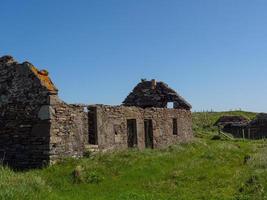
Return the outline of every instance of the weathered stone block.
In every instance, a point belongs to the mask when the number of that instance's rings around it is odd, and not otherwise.
[[[55,112],[52,106],[48,105],[45,105],[41,106],[41,107],[38,113],[38,118],[41,120],[50,120],[52,119],[54,114],[55,114]]]

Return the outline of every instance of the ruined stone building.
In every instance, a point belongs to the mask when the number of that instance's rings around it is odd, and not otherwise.
[[[244,136],[242,135],[247,135],[246,132],[246,128],[250,120],[242,116],[223,116],[219,118],[214,125],[217,126],[224,132],[232,134],[232,135],[237,138],[241,138]]]
[[[40,167],[56,160],[60,157],[69,156],[81,156],[85,148],[84,144],[88,141],[88,118],[82,106],[76,105],[69,105],[61,101],[57,96],[58,91],[48,76],[48,72],[44,70],[40,71],[30,63],[26,62],[19,64],[10,56],[0,57],[0,157],[2,161],[15,168],[25,168]]]
[[[137,147],[141,149],[148,147],[153,148],[158,148],[165,147],[171,144],[188,141],[192,138],[192,126],[191,105],[163,82],[149,81],[144,80],[138,84],[124,101],[122,106],[113,106],[95,105],[89,106],[89,128],[89,140],[90,144],[97,144],[102,149]],[[173,108],[168,110],[167,106],[168,103],[173,103]]]
[[[15,168],[30,168],[41,167],[64,157],[81,157],[89,148],[96,148],[100,150],[119,149],[125,149],[129,147],[136,147],[140,149],[146,148],[161,148],[179,142],[185,142],[193,138],[192,133],[191,106],[184,99],[162,82],[150,81],[143,81],[139,83],[124,101],[122,106],[89,105],[91,106],[68,104],[60,100],[58,96],[58,91],[50,79],[47,71],[43,70],[39,71],[35,66],[28,62],[20,63],[16,62],[11,56],[5,56],[0,58],[0,158],[3,163]],[[169,102],[173,103],[173,109],[166,108]]]
[[[267,114],[263,113],[261,113],[257,115],[255,119],[251,120],[248,119],[242,116],[224,116],[219,119],[215,124],[215,125],[220,127],[224,132],[232,134],[235,138],[257,139],[260,139],[267,138]]]
[[[247,138],[254,139],[258,139],[267,138],[267,114],[265,113],[259,113],[254,120],[250,121],[247,126],[246,129],[247,134]]]

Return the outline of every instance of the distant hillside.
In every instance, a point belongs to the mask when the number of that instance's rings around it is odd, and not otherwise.
[[[227,112],[194,112],[193,115],[193,130],[195,135],[203,136],[206,135],[214,134],[218,133],[218,131],[217,127],[214,126],[214,123],[222,116],[227,115],[231,116],[238,115],[243,116],[251,120],[256,117],[257,113],[252,112],[238,111],[229,111]]]

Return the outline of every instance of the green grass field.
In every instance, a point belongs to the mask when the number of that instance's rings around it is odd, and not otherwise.
[[[14,172],[6,168],[0,168],[0,199],[14,199],[25,200],[32,199],[36,200],[41,199],[57,199],[128,200],[189,200],[200,199],[207,200],[211,199],[224,200],[243,200],[254,199],[256,200],[267,199],[267,142],[263,141],[211,140],[212,135],[217,133],[217,129],[211,125],[219,118],[218,117],[226,113],[193,113],[194,130],[196,135],[202,137],[196,137],[194,141],[188,144],[180,144],[172,146],[163,150],[147,150],[143,151],[131,150],[102,154],[98,154],[94,156],[77,160],[66,160],[56,165],[40,170],[34,170],[27,172]],[[252,113],[238,112],[252,119],[256,115]],[[236,114],[232,112],[226,114]]]

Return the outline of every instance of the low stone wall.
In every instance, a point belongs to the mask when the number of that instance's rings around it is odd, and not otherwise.
[[[154,148],[162,148],[172,144],[189,141],[193,137],[192,128],[192,119],[191,112],[186,110],[173,109],[161,108],[150,108],[144,109],[136,107],[114,106],[109,106],[97,105],[90,108],[95,107],[97,120],[96,123],[97,128],[98,144],[100,149],[124,149],[128,148],[127,141],[127,119],[136,119],[137,133],[137,147],[144,150],[145,146],[144,119],[151,119],[153,124],[153,144]],[[178,131],[178,135],[173,135],[173,119],[177,119]]]

